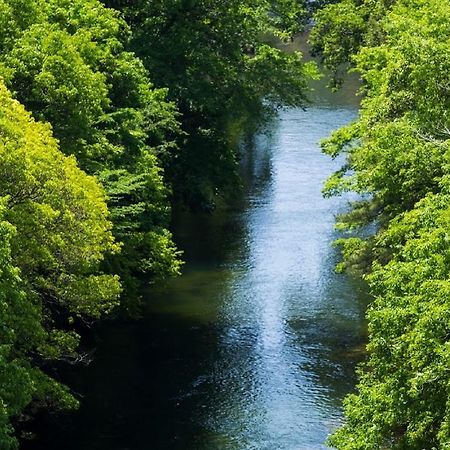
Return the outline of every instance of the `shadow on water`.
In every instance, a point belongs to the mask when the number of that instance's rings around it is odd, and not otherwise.
[[[318,87],[316,105],[305,111],[295,109],[283,111],[267,133],[257,136],[243,156],[241,168],[246,187],[244,201],[234,207],[208,215],[195,215],[180,211],[174,214],[173,229],[177,243],[184,250],[187,263],[182,277],[145,293],[149,303],[143,319],[136,323],[104,323],[98,331],[95,361],[89,368],[78,368],[67,375],[67,383],[82,396],[82,408],[68,418],[51,421],[45,433],[29,447],[33,449],[98,450],[188,449],[197,450],[231,449],[286,450],[323,449],[326,438],[342,421],[342,398],[355,387],[354,366],[361,359],[365,333],[364,311],[366,302],[364,286],[357,281],[334,273],[337,255],[331,244],[337,236],[333,228],[335,215],[346,207],[348,199],[322,199],[321,192],[323,180],[341,164],[321,154],[317,143],[336,128],[352,120],[358,111],[354,95],[334,97],[321,93]]]

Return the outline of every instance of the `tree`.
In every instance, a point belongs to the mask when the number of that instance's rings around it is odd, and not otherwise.
[[[19,414],[26,405],[30,402],[34,392],[33,383],[34,373],[23,359],[22,350],[34,348],[36,342],[40,341],[44,333],[39,320],[39,310],[31,303],[27,301],[26,295],[20,288],[21,281],[18,275],[18,270],[13,267],[11,259],[10,241],[15,228],[3,219],[0,223],[0,264],[2,268],[0,279],[0,311],[2,319],[2,327],[0,333],[0,440],[2,449],[16,448],[16,442],[12,436],[13,430],[10,421],[11,417]],[[6,199],[2,198],[1,215],[4,214]]]
[[[95,179],[84,174],[77,166],[74,157],[66,157],[60,152],[48,126],[35,122],[19,103],[11,98],[4,85],[0,83],[0,194],[1,198],[0,245],[0,311],[2,319],[0,334],[0,441],[5,449],[14,448],[16,444],[11,435],[10,417],[18,415],[33,400],[72,408],[77,403],[65,388],[42,371],[46,361],[58,359],[76,360],[79,337],[74,326],[75,321],[96,318],[115,307],[121,290],[118,277],[101,273],[100,266],[106,254],[118,251],[118,246],[114,241],[103,191]]]
[[[167,229],[170,212],[168,197],[170,192],[160,167],[160,160],[171,161],[176,138],[181,134],[174,105],[166,100],[166,90],[153,88],[141,63],[134,54],[123,50],[131,32],[115,11],[105,8],[96,0],[32,0],[27,7],[35,13],[25,22],[21,19],[22,11],[20,2],[9,0],[9,20],[17,24],[9,37],[7,32],[1,44],[5,50],[0,59],[7,85],[18,99],[40,120],[50,122],[63,152],[68,155],[75,155],[82,168],[102,181],[108,192],[116,238],[124,244],[122,253],[107,262],[111,272],[119,271],[126,285],[126,299],[138,295],[134,287],[136,278],[144,274],[152,281],[179,273],[179,255]]]
[[[345,58],[331,59],[330,64],[336,68],[338,62],[348,59],[362,78],[364,96],[360,116],[356,122],[338,131],[323,144],[324,150],[333,157],[340,153],[346,154],[346,165],[327,182],[325,193],[330,196],[351,190],[362,194],[363,199],[341,218],[339,226],[345,230],[375,230],[366,237],[342,239],[344,260],[340,268],[362,270],[375,298],[368,310],[369,330],[368,361],[361,367],[357,392],[346,399],[346,424],[330,438],[330,444],[340,449],[444,449],[450,447],[449,418],[449,347],[450,325],[449,241],[448,236],[450,203],[448,178],[449,168],[448,159],[450,138],[448,73],[450,66],[449,28],[450,6],[436,0],[398,0],[394,2],[356,2],[345,0],[318,13],[318,26],[313,37],[326,60],[342,39]],[[348,17],[353,17],[348,33],[338,34]]]
[[[396,0],[342,0],[338,2],[332,2],[317,10],[314,16],[315,25],[310,35],[311,50],[313,55],[321,57],[321,62],[332,72],[331,87],[336,88],[342,83],[343,76],[349,63],[352,64],[352,58],[362,46],[375,46],[384,40],[384,32],[380,24]]]
[[[386,36],[384,43],[373,47],[363,47],[354,58],[355,68],[361,75],[364,82],[363,89],[365,94],[359,120],[353,124],[338,131],[323,143],[324,151],[334,157],[341,152],[347,154],[347,164],[330,179],[325,187],[325,194],[330,195],[353,189],[365,196],[366,200],[357,204],[353,211],[341,218],[340,226],[344,228],[362,227],[376,222],[382,228],[398,214],[410,209],[429,192],[440,192],[440,178],[447,174],[446,151],[449,124],[446,119],[448,108],[448,89],[444,79],[450,63],[449,47],[441,40],[446,33],[444,17],[450,14],[446,8],[440,8],[441,22],[436,22],[436,4],[424,5],[420,8],[407,2],[399,2],[383,23]],[[355,240],[351,239],[351,252],[355,253]]]
[[[441,194],[428,195],[412,209],[393,220],[385,231],[377,237],[377,245],[389,251],[392,259],[386,264],[374,263],[372,274],[368,278],[375,299],[369,308],[368,314],[370,338],[368,347],[369,357],[367,363],[359,370],[360,379],[357,393],[348,397],[345,403],[346,423],[330,440],[331,445],[343,449],[445,449],[450,445],[449,350],[450,320],[450,271],[448,235],[450,224],[450,203],[448,179]]]

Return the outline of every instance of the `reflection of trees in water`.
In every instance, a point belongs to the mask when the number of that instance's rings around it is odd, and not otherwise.
[[[216,264],[220,267],[244,258],[248,247],[246,238],[248,225],[245,213],[252,199],[264,196],[266,191],[270,185],[272,177],[272,145],[276,128],[277,118],[272,123],[267,125],[262,133],[255,135],[248,135],[241,141],[239,171],[243,187],[236,186],[236,196],[231,204],[227,208],[219,207],[214,211],[206,213],[194,213],[181,209],[175,208],[173,213],[172,228],[175,241],[180,249],[184,252],[184,259],[187,263],[186,271],[192,266]]]
[[[248,197],[260,196],[267,189],[272,177],[272,155],[273,143],[275,138],[277,119],[274,118],[264,129],[262,133],[255,135],[249,135],[244,138],[240,147],[240,174],[246,193]]]

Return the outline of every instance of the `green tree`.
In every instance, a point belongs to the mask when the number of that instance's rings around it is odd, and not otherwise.
[[[449,151],[450,137],[448,72],[450,67],[450,5],[434,0],[398,0],[394,2],[344,1],[317,14],[318,26],[312,39],[333,68],[347,60],[362,77],[364,97],[359,119],[349,126],[339,130],[323,144],[324,150],[333,157],[340,153],[346,154],[346,165],[328,180],[325,191],[328,196],[351,190],[360,193],[363,199],[341,218],[339,225],[344,230],[369,228],[375,231],[366,238],[342,239],[344,259],[341,268],[358,269],[365,273],[375,298],[368,310],[369,328],[368,361],[361,368],[357,392],[346,400],[346,424],[331,437],[330,443],[340,449],[450,449],[449,385],[450,288],[449,229]],[[334,59],[333,50],[342,41],[343,52]],[[349,17],[348,32],[342,32]]]
[[[436,4],[403,1],[398,3],[382,23],[386,36],[382,44],[371,47],[362,47],[354,58],[355,69],[362,75],[364,97],[359,120],[349,126],[339,130],[323,144],[324,151],[333,157],[340,153],[347,154],[347,164],[328,180],[324,190],[327,195],[338,194],[352,189],[365,196],[366,200],[361,202],[348,214],[341,217],[340,227],[345,228],[363,227],[374,223],[383,228],[398,214],[411,208],[429,192],[440,192],[440,179],[448,172],[447,144],[449,124],[447,118],[449,106],[445,77],[450,65],[450,49],[444,38],[447,32],[445,22],[450,13],[447,8],[439,7],[440,22],[436,20]],[[350,253],[357,253],[354,238],[350,242]],[[378,257],[365,245],[366,241],[360,241],[372,257]],[[368,253],[361,247],[361,255]],[[378,256],[388,258],[388,254]]]
[[[323,64],[332,71],[331,87],[336,88],[341,84],[348,65],[352,63],[353,57],[362,46],[374,46],[383,41],[385,35],[384,31],[380,25],[393,4],[397,0],[343,0],[336,2],[325,2],[325,6],[317,11],[314,16],[315,24],[310,35],[311,51],[314,56],[320,56]]]
[[[450,272],[449,249],[450,205],[448,179],[443,186],[443,192],[427,196],[411,210],[398,216],[376,240],[378,246],[390,252],[391,258],[388,264],[374,263],[372,274],[368,278],[375,299],[368,309],[370,339],[368,347],[369,357],[367,362],[360,370],[360,379],[357,392],[346,399],[346,423],[330,440],[331,444],[340,449],[447,449],[450,445],[450,410],[449,381],[450,353],[449,346],[450,324]]]
[[[59,150],[49,126],[36,123],[18,102],[12,99],[3,84],[0,84],[0,194],[1,198],[0,245],[0,310],[2,321],[0,337],[0,440],[2,449],[14,448],[16,444],[11,435],[10,417],[16,416],[33,400],[72,408],[77,404],[66,388],[41,371],[47,360],[76,360],[79,337],[74,327],[75,321],[97,318],[103,313],[111,310],[117,303],[120,292],[119,278],[100,272],[100,266],[106,254],[119,251],[112,234],[104,193],[98,183],[79,169],[73,157],[65,157]]]
[[[135,297],[135,277],[143,274],[153,281],[179,272],[179,255],[167,230],[170,213],[168,198],[170,193],[160,168],[160,160],[171,161],[176,138],[181,134],[174,105],[166,100],[166,90],[153,88],[142,64],[133,54],[123,50],[131,32],[115,11],[104,7],[96,0],[31,0],[27,6],[34,14],[25,22],[20,19],[22,13],[21,2],[9,0],[9,19],[14,26],[9,36],[6,32],[2,43],[4,50],[0,61],[7,84],[17,98],[40,120],[50,122],[63,152],[69,155],[75,155],[82,168],[102,181],[107,190],[114,223],[114,234],[124,245],[122,255],[109,259],[108,266],[113,274],[119,271],[127,287],[127,297]]]

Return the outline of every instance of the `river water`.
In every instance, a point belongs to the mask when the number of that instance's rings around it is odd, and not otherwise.
[[[365,334],[364,311],[366,302],[364,287],[358,281],[333,273],[338,256],[331,244],[338,236],[333,229],[335,215],[347,207],[348,198],[323,199],[321,193],[323,182],[341,163],[321,154],[318,142],[333,130],[353,119],[358,111],[352,86],[334,96],[318,84],[313,106],[306,110],[294,109],[283,111],[267,130],[246,145],[241,167],[245,187],[242,200],[232,207],[209,215],[175,214],[173,228],[177,242],[184,251],[187,262],[182,277],[146,294],[147,306],[143,319],[135,323],[105,324],[99,330],[94,364],[68,375],[68,383],[83,398],[80,411],[54,421],[33,445],[33,449],[98,450],[186,449],[191,450],[308,450],[325,448],[325,439],[342,421],[342,399],[355,385],[354,367],[361,358]]]

